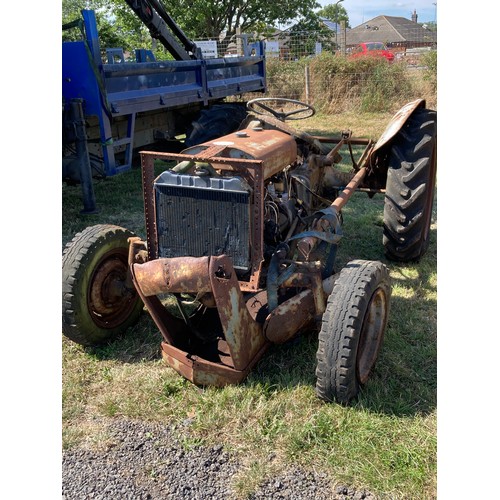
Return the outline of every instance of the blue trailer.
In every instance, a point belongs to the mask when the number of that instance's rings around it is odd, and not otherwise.
[[[244,56],[205,59],[196,44],[188,39],[156,0],[125,0],[150,30],[152,36],[160,41],[173,56],[174,60],[157,61],[150,50],[136,49],[134,62],[126,61],[122,48],[101,48],[95,14],[93,10],[83,10],[81,23],[77,23],[83,33],[82,40],[62,43],[63,139],[63,178],[84,182],[81,173],[81,150],[87,148],[91,166],[107,177],[131,169],[134,150],[162,139],[170,140],[187,132],[187,146],[197,140],[201,131],[206,133],[210,116],[233,130],[222,130],[214,126],[214,137],[235,131],[235,121],[244,111],[244,105],[226,102],[227,97],[266,91],[265,54],[263,42],[243,44]],[[84,138],[76,131],[75,123],[85,122]],[[79,141],[84,143],[79,149],[73,146]]]

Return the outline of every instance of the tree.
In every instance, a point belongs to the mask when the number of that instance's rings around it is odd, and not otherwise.
[[[226,40],[236,33],[238,27],[243,31],[262,32],[267,25],[284,24],[296,19],[308,19],[315,16],[314,10],[320,7],[316,0],[213,0],[209,2],[205,0],[190,0],[189,6],[177,0],[160,0],[167,12],[190,38],[220,38],[222,33]],[[77,19],[82,8],[95,9],[102,46],[121,46],[125,49],[141,48],[152,48],[152,40],[147,30],[124,0],[63,0],[63,23]]]
[[[75,20],[80,17],[82,17],[80,13],[82,9],[89,9],[98,10],[102,8],[105,0],[91,0],[87,1],[83,0],[62,0],[62,24],[65,24]]]
[[[226,33],[226,38],[236,33],[236,28],[241,28],[242,31],[259,31],[267,25],[273,25],[279,23],[286,23],[296,19],[308,17],[319,5],[316,0],[216,0],[209,2],[205,0],[191,0],[189,10],[174,0],[163,0],[166,9],[191,36],[202,37],[219,37],[221,33]]]
[[[147,29],[140,20],[133,13],[125,1],[121,0],[62,0],[62,19],[63,25],[82,18],[81,11],[85,9],[95,10],[96,19],[100,40],[101,48],[110,47],[120,47],[126,50],[132,50],[136,48],[152,48],[152,40]],[[81,39],[82,35],[78,28],[63,31],[63,41],[71,41]]]
[[[335,23],[340,25],[341,21],[345,21],[346,28],[350,28],[349,22],[349,18],[347,12],[343,6],[338,3],[336,4],[329,4],[324,7],[317,12],[317,15],[320,17],[326,18]]]

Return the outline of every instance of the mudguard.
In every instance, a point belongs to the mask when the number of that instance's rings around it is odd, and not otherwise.
[[[372,153],[374,153],[388,143],[399,131],[414,111],[419,107],[425,108],[426,103],[424,99],[417,99],[417,100],[410,102],[405,105],[395,114],[382,134],[375,145]]]

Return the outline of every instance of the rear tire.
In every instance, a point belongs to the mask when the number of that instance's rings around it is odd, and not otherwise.
[[[384,229],[383,242],[385,254],[389,259],[402,262],[415,261],[421,258],[428,249],[431,219],[434,196],[436,172],[436,125],[437,115],[435,111],[420,109],[414,112],[400,132],[395,137],[389,157],[389,168],[387,178],[384,212]]]
[[[115,225],[95,225],[87,228],[78,234],[65,247],[62,260],[62,327],[64,335],[75,342],[85,346],[101,344],[114,338],[136,323],[143,309],[143,304],[128,276],[128,238],[136,236],[130,231]]]
[[[193,122],[191,131],[187,135],[185,146],[189,147],[213,140],[236,131],[248,114],[244,105],[227,103],[229,104],[217,104],[207,109],[203,109],[198,120]]]
[[[361,386],[366,384],[375,365],[383,338],[388,318],[391,290],[389,273],[385,265],[377,261],[354,260],[350,262],[341,272],[328,299],[319,336],[319,345],[317,353],[316,384],[316,392],[319,398],[328,401],[335,401],[342,404],[347,404],[358,395]]]

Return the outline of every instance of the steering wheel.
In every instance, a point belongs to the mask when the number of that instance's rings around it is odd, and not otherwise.
[[[292,120],[299,120],[311,117],[316,113],[315,108],[308,104],[297,100],[284,98],[257,98],[247,102],[247,109],[259,115],[270,115],[275,117],[281,121]],[[292,105],[298,108],[287,111],[282,111],[285,106],[289,107]],[[281,106],[282,110],[272,109]],[[267,104],[272,104],[272,107],[271,107]]]

